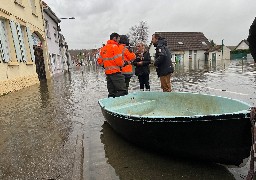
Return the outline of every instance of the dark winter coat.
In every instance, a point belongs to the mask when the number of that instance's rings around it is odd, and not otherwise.
[[[156,66],[156,70],[158,77],[164,76],[169,74],[173,73],[174,70],[173,65],[171,59],[171,54],[168,48],[167,47],[167,43],[165,39],[163,38],[161,39],[159,39],[157,44],[156,46],[156,50],[154,66]]]
[[[142,75],[149,74],[150,72],[149,65],[151,62],[151,60],[149,52],[148,53],[147,51],[143,53],[143,57],[142,59],[137,55],[136,54],[136,58],[133,62],[134,67],[135,65],[135,75],[139,76]],[[143,62],[142,65],[138,65],[137,63],[142,61]]]

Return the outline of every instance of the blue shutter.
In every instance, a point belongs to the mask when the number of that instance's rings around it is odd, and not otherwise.
[[[33,50],[34,41],[33,41],[31,32],[28,26],[27,28],[26,26],[27,36],[29,43],[30,50],[32,61],[35,61],[34,48]]]
[[[16,52],[16,56],[18,60],[18,61],[22,61],[21,51],[20,48],[19,41],[17,33],[16,25],[14,21],[10,21],[10,25],[12,33],[14,44]]]
[[[21,28],[19,23],[16,23],[17,31],[19,42],[21,52],[22,60],[25,61],[27,60],[26,55],[26,50],[24,42],[24,36]]]
[[[8,39],[6,31],[5,22],[4,20],[0,20],[0,51],[1,57],[4,62],[8,62],[10,58],[9,48]]]
[[[2,22],[0,19],[0,24],[1,22],[0,27],[0,52],[1,60],[4,60],[4,48],[3,45],[4,47],[3,36],[4,32],[2,26]]]

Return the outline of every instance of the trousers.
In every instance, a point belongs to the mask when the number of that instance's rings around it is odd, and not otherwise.
[[[125,79],[124,75],[123,75],[120,73],[113,73],[115,74],[111,74],[107,75],[106,79],[107,81],[108,96],[109,97],[117,97],[125,95],[129,94],[128,93],[126,87]]]
[[[169,75],[161,76],[160,77],[161,87],[164,93],[165,92],[171,92],[172,90],[171,86],[171,82],[170,77],[171,79],[171,74],[167,74]]]

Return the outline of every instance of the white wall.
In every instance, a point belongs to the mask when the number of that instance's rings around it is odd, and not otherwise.
[[[241,50],[248,49],[249,49],[249,46],[243,41],[236,49],[236,50],[241,49]]]
[[[59,34],[58,30],[55,38],[54,34],[55,32],[54,26],[56,29],[58,26],[58,24],[54,21],[44,12],[44,17],[48,22],[48,32],[49,32],[48,34],[46,29],[46,36],[48,47],[48,52],[51,58],[51,59],[48,60],[50,61],[49,65],[52,75],[56,74],[61,72],[63,67],[63,63],[61,63],[61,59],[59,58],[60,54],[59,43],[59,37],[58,32]]]
[[[230,52],[231,50],[225,46],[223,46],[223,58],[222,56],[222,52],[220,51],[221,52],[217,51],[211,52],[209,54],[209,58],[207,59],[212,60],[212,54],[215,53],[216,53],[216,60],[222,60],[222,59],[226,60],[230,60]]]
[[[201,50],[197,50],[197,51],[192,50],[192,54],[190,59],[189,56],[189,51],[171,51],[172,55],[172,62],[175,62],[175,55],[181,56],[180,57],[182,61],[186,61],[188,62],[189,60],[193,60],[194,62],[194,60],[198,61],[205,60],[205,51]],[[154,61],[155,49],[154,45],[153,47],[152,45],[149,50],[150,55],[152,56],[152,60]]]
[[[50,36],[49,38],[47,34],[46,37],[47,35],[48,50],[52,55],[52,53],[55,54],[59,54],[59,43],[58,34],[57,35],[57,40],[54,36],[54,31],[55,33],[54,27],[57,28],[58,26],[58,24],[51,19],[45,12],[44,15],[44,16],[47,21],[48,21],[49,26],[48,30],[49,29]],[[58,31],[56,32],[58,33]]]
[[[174,61],[176,56],[180,56],[182,60],[186,61],[191,60],[205,60],[205,51],[198,50],[196,51],[192,51],[192,53],[193,54],[189,55],[189,51],[174,51],[172,52],[173,56],[173,58],[172,58]]]

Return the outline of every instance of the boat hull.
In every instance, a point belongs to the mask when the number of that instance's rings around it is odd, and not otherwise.
[[[150,149],[165,154],[199,160],[208,161],[225,164],[236,165],[242,164],[244,160],[250,156],[251,142],[251,125],[249,115],[249,113],[215,115],[184,117],[165,117],[165,118],[129,116],[110,111],[101,105],[102,112],[105,118],[110,125],[116,132],[129,141],[138,145],[144,148]]]

